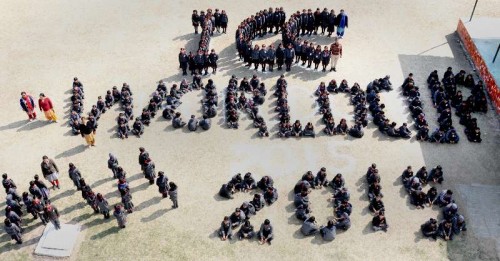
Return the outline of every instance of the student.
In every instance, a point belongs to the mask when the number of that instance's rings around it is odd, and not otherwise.
[[[251,224],[249,220],[246,220],[245,222],[240,229],[237,234],[239,239],[241,240],[244,239],[252,239],[255,235],[254,228]]]
[[[210,129],[211,125],[211,122],[207,115],[203,115],[203,121],[202,119],[199,123],[199,125],[203,130],[207,130]]]
[[[240,225],[245,221],[246,217],[244,213],[240,208],[236,208],[234,212],[229,216],[229,218],[231,222],[232,227],[234,228]]]
[[[264,194],[264,198],[265,202],[269,205],[272,205],[278,198],[278,194],[277,190],[273,187],[268,187],[266,192]]]
[[[427,182],[432,182],[441,184],[443,181],[444,180],[442,168],[440,165],[438,165],[430,171],[429,176],[428,174]]]
[[[311,210],[309,206],[302,204],[300,205],[299,205],[295,211],[295,214],[296,218],[302,221],[304,221],[310,217]]]
[[[335,239],[336,235],[336,228],[333,220],[329,220],[327,224],[327,226],[321,226],[319,231],[322,238],[326,241],[332,241]]]
[[[334,226],[338,229],[347,230],[351,227],[351,223],[350,218],[348,214],[344,212],[344,213],[341,214],[341,216],[337,217],[335,220]]]
[[[307,219],[304,222],[301,227],[301,231],[304,236],[306,236],[315,235],[319,230],[319,229],[315,220],[315,218],[316,217],[312,216]]]
[[[453,193],[451,190],[443,190],[443,191],[439,193],[439,194],[436,198],[435,202],[439,207],[443,207],[449,204],[453,201],[452,197]]]
[[[23,243],[22,239],[21,228],[17,226],[17,225],[13,223],[12,223],[8,218],[4,220],[4,229],[7,234],[11,237],[11,239],[15,240],[17,244],[21,244]]]
[[[51,204],[50,200],[46,200],[44,210],[45,215],[49,221],[53,224],[56,230],[59,230],[61,227],[59,219],[59,215],[60,216],[57,208]]]
[[[158,173],[158,177],[156,180],[156,185],[158,186],[159,192],[162,196],[164,198],[168,197],[168,188],[169,190],[168,178],[164,173],[163,171],[159,171]]]
[[[433,218],[429,218],[431,219],[425,223],[421,225],[421,229],[422,233],[425,237],[431,237],[434,239],[436,239],[438,234],[438,229],[437,220]]]
[[[251,204],[253,205],[256,211],[258,211],[262,209],[264,207],[265,203],[263,195],[259,194],[255,194],[254,197],[250,203]]]
[[[186,124],[186,123],[182,121],[181,114],[182,113],[178,112],[174,115],[176,116],[172,119],[172,123],[173,127],[177,129],[177,128],[181,128],[185,126]]]
[[[113,154],[109,153],[108,156],[109,154],[108,164],[108,168],[112,171],[113,175],[113,178],[116,179],[117,177],[117,170],[119,166],[118,164],[119,164],[117,159]]]
[[[218,230],[218,234],[222,241],[229,239],[231,240],[233,235],[232,232],[232,227],[233,227],[230,220],[228,216],[225,216],[222,222],[221,223],[220,229]]]
[[[461,231],[467,231],[467,230],[464,217],[461,215],[455,215],[452,219],[452,226],[453,230],[456,235],[460,234]]]
[[[438,234],[442,239],[446,241],[450,241],[453,240],[454,232],[453,234],[452,222],[449,220],[443,219],[439,224],[438,230]]]
[[[115,205],[113,214],[116,219],[118,223],[118,226],[123,229],[124,228],[126,227],[127,219],[127,215],[122,205],[118,204],[116,205]]]
[[[385,216],[383,211],[380,211],[372,220],[372,227],[374,231],[378,231],[382,230],[386,233],[389,226],[386,221]]]
[[[101,193],[98,193],[96,197],[96,203],[100,213],[103,214],[105,219],[109,219],[110,217],[109,203],[108,202]]]
[[[81,187],[80,182],[79,182],[81,178],[81,174],[79,170],[75,167],[73,163],[69,163],[69,169],[68,171],[70,179],[72,180],[74,184],[77,189],[77,190],[81,190]]]
[[[267,218],[261,226],[258,235],[260,244],[268,243],[270,246],[273,239],[273,228],[269,220]]]
[[[272,178],[271,177],[266,175],[267,176],[262,177],[260,181],[258,182],[257,183],[257,187],[264,191],[266,191],[268,187],[273,187],[274,182]]]
[[[229,199],[233,199],[233,195],[235,192],[234,184],[230,183],[226,184],[224,184],[222,185],[220,190],[219,191],[219,196]]]
[[[199,122],[198,121],[195,117],[195,115],[191,115],[191,117],[188,123],[188,129],[193,132],[197,130]]]
[[[173,208],[175,209],[179,207],[178,204],[178,189],[177,185],[173,182],[169,182],[169,188],[168,192],[170,196],[170,198],[173,204],[172,207]]]

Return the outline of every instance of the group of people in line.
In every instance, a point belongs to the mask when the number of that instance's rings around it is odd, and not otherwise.
[[[438,120],[439,126],[435,131],[430,134],[428,124],[423,111],[423,104],[420,100],[420,96],[419,87],[415,85],[411,72],[402,85],[403,95],[407,96],[411,113],[415,121],[415,126],[418,130],[417,139],[423,141],[455,144],[459,142],[459,136],[456,129],[452,126],[452,107],[456,108],[456,115],[460,117],[459,123],[465,126],[465,133],[469,141],[474,142],[481,142],[481,133],[476,118],[472,118],[471,113],[476,112],[487,112],[487,104],[486,95],[482,81],[480,81],[476,84],[472,75],[468,74],[463,70],[454,75],[452,68],[448,67],[440,82],[437,70],[432,71],[427,79],[427,84],[431,92],[431,96],[433,104],[439,114]],[[457,86],[463,86],[471,89],[471,94],[464,102],[462,91],[457,89]]]
[[[350,215],[352,212],[352,206],[349,202],[350,198],[350,193],[345,185],[345,181],[342,174],[338,173],[331,181],[328,181],[326,169],[327,168],[323,167],[316,173],[315,177],[311,171],[306,172],[294,187],[294,197],[295,215],[297,219],[303,221],[300,231],[305,236],[311,236],[319,233],[325,241],[332,241],[335,239],[337,229],[348,230],[351,226]],[[318,189],[327,188],[329,185],[333,190],[333,197],[330,199],[333,203],[335,218],[328,220],[326,226],[318,226],[315,216],[312,216],[311,203],[309,200],[309,195],[312,191],[312,189]]]
[[[274,95],[277,99],[277,104],[274,111],[278,112],[279,121],[280,119],[278,136],[283,138],[296,137],[310,137],[315,138],[316,134],[314,129],[314,125],[309,121],[304,128],[299,120],[297,120],[291,125],[290,108],[288,104],[288,94],[287,90],[288,84],[283,74],[278,80],[277,79]]]
[[[157,88],[157,92],[161,93],[159,101],[160,107],[164,108],[162,112],[162,115],[164,119],[172,121],[172,126],[176,129],[182,128],[187,125],[187,128],[191,131],[197,131],[199,126],[204,130],[210,129],[211,125],[211,119],[217,115],[218,97],[216,86],[211,78],[209,79],[207,84],[205,85],[202,80],[201,75],[195,73],[192,83],[188,83],[186,79],[183,79],[179,85],[173,84],[168,95],[167,94],[167,88],[164,82],[161,80]],[[204,90],[204,97],[201,101],[203,114],[202,119],[198,120],[195,115],[192,115],[187,123],[182,119],[181,113],[175,111],[182,103],[180,100],[183,95],[194,90]]]
[[[326,135],[344,135],[348,134],[353,137],[357,138],[361,138],[364,136],[364,132],[363,128],[367,126],[368,122],[367,119],[366,98],[366,94],[360,87],[358,83],[354,83],[350,89],[347,80],[343,79],[338,86],[336,80],[332,79],[327,87],[325,82],[321,82],[314,94],[318,97],[316,101],[319,106],[319,112],[322,116],[322,122],[326,125],[323,131]],[[346,119],[342,118],[338,125],[335,125],[335,123],[331,109],[331,105],[329,97],[329,93],[349,93],[351,97],[350,101],[355,107],[355,115],[354,113],[355,125],[349,129]]]
[[[41,168],[44,178],[52,184],[51,188],[42,181],[38,175],[34,176],[33,180],[29,182],[28,192],[24,192],[19,196],[17,186],[13,180],[9,178],[7,173],[2,174],[2,184],[6,193],[6,207],[5,212],[6,218],[4,221],[4,230],[9,236],[19,244],[23,244],[22,234],[24,230],[23,225],[23,205],[26,209],[26,213],[32,214],[34,220],[40,218],[41,222],[45,225],[51,222],[56,230],[60,229],[61,225],[59,219],[60,214],[57,208],[51,203],[50,196],[50,189],[61,189],[58,178],[59,170],[54,161],[46,156],[43,157]]]
[[[181,48],[179,55],[179,62],[183,75],[187,75],[187,69],[191,70],[191,76],[195,73],[202,75],[208,75],[208,68],[212,68],[212,73],[216,75],[217,67],[217,60],[219,58],[214,49],[209,49],[211,37],[212,37],[215,31],[225,34],[227,29],[228,19],[227,13],[223,9],[221,12],[216,8],[214,13],[211,8],[206,11],[202,11],[198,14],[198,10],[193,10],[192,19],[192,24],[195,30],[195,34],[198,34],[198,27],[201,27],[201,33],[197,51],[190,51],[187,54],[185,48]]]
[[[249,202],[246,201],[230,215],[224,217],[217,232],[218,236],[224,241],[233,239],[233,229],[240,227],[237,233],[238,240],[257,238],[261,244],[267,243],[270,244],[273,239],[273,228],[268,219],[265,220],[257,233],[250,221],[250,217],[255,215],[259,211],[266,205],[272,205],[278,198],[278,193],[274,185],[273,179],[269,176],[264,176],[258,182],[249,171],[243,177],[240,172],[233,176],[229,182],[222,185],[219,191],[219,196],[228,199],[233,199],[233,194],[237,192],[252,192],[260,189],[263,193],[255,193],[252,200]]]
[[[379,131],[384,134],[394,138],[404,138],[406,139],[411,138],[412,133],[410,129],[408,128],[407,123],[403,123],[402,125],[398,127],[396,122],[391,122],[386,116],[384,110],[386,104],[380,103],[380,99],[379,92],[382,90],[390,91],[393,89],[392,84],[390,81],[390,76],[388,75],[383,78],[376,79],[368,84],[367,89],[367,94],[366,99],[369,105],[368,108],[372,115],[374,124],[378,126]]]
[[[342,56],[342,47],[338,40],[343,37],[344,30],[348,25],[348,18],[342,9],[339,15],[335,15],[334,10],[329,11],[325,8],[322,12],[319,8],[313,13],[311,9],[307,11],[293,13],[287,22],[285,22],[286,15],[282,8],[277,9],[273,12],[272,7],[268,10],[263,10],[244,20],[238,27],[236,34],[236,46],[240,59],[247,63],[247,67],[254,65],[254,69],[257,71],[260,65],[264,73],[266,70],[266,65],[272,73],[275,62],[278,66],[278,70],[282,70],[283,63],[286,65],[286,71],[290,71],[293,60],[297,65],[301,59],[304,67],[307,61],[307,68],[311,68],[313,62],[315,66],[314,69],[318,70],[321,63],[325,73],[327,66],[331,63],[330,71],[336,71],[336,66],[338,61]],[[337,26],[337,37],[334,42],[330,47],[326,46],[322,47],[306,40],[302,40],[300,36],[318,34],[318,30],[321,26],[321,35],[324,35],[327,30],[329,38],[335,30],[335,26]],[[268,33],[272,33],[274,27],[276,28],[275,33],[282,32],[282,41],[276,48],[273,43],[267,47],[264,43],[260,46],[251,44],[256,37],[262,37]]]
[[[34,98],[31,95],[24,91],[21,92],[21,97],[19,101],[21,108],[28,115],[29,123],[37,119],[36,110],[35,111],[36,105]],[[51,122],[57,122],[57,116],[55,113],[54,107],[50,98],[45,95],[44,93],[40,93],[39,96],[38,105],[40,112],[43,112],[47,120]]]
[[[444,180],[443,168],[439,164],[428,173],[426,166],[421,167],[415,175],[410,165],[402,174],[402,183],[409,194],[411,204],[415,205],[417,209],[423,209],[426,205],[429,207],[436,205],[442,208],[443,219],[439,222],[433,218],[421,225],[421,231],[425,237],[431,237],[435,240],[439,235],[444,241],[453,240],[454,235],[458,235],[462,231],[467,230],[464,216],[458,213],[458,207],[453,198],[453,192],[450,190],[444,190],[439,193],[435,187],[431,187],[427,193],[423,192],[423,186],[432,183],[437,183],[441,184]]]
[[[226,89],[225,108],[225,115],[226,123],[229,128],[237,129],[239,126],[239,115],[238,110],[246,112],[249,118],[253,120],[253,126],[259,129],[258,136],[263,137],[269,137],[269,131],[263,117],[259,113],[259,106],[265,102],[265,96],[267,92],[265,84],[254,74],[250,80],[244,77],[238,86],[238,78],[233,75],[230,80]],[[244,93],[251,93],[253,98],[247,98]],[[238,97],[237,91],[241,92]]]
[[[381,177],[375,163],[372,163],[368,169],[366,175],[366,179],[368,186],[367,195],[370,202],[369,205],[369,209],[374,215],[372,222],[372,229],[375,231],[382,231],[386,232],[389,226],[386,219],[385,214],[386,209],[382,199],[384,195],[381,190],[382,186],[380,185]]]

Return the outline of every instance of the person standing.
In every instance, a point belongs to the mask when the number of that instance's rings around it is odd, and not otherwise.
[[[338,62],[339,59],[342,58],[342,45],[340,44],[338,39],[331,45],[330,49],[331,53],[331,67],[330,71],[335,71],[336,73],[336,66]]]
[[[91,125],[93,125],[86,117],[82,117],[82,122],[79,127],[80,132],[81,136],[85,138],[86,144],[87,142],[88,147],[95,146],[95,141],[94,132],[95,128]]]
[[[195,34],[198,34],[198,29],[200,20],[200,16],[198,14],[197,10],[193,10],[192,19],[192,24],[195,30]]]
[[[177,193],[178,188],[176,184],[173,182],[169,182],[169,187],[168,192],[170,196],[171,202],[172,200],[173,204],[172,208],[178,208],[178,191]]]
[[[76,186],[77,190],[81,190],[81,183],[80,185],[81,174],[79,170],[75,167],[73,163],[69,163],[69,169],[68,171],[70,179],[73,181],[75,186]]]
[[[116,179],[117,177],[117,170],[119,166],[118,160],[117,159],[113,154],[109,153],[108,166],[108,168],[112,170],[113,174],[113,178]]]
[[[341,11],[340,9],[340,14],[336,17],[337,35],[340,39],[342,39],[346,28],[348,27],[348,17],[344,11],[343,8]]]
[[[183,75],[187,75],[187,70],[189,59],[188,55],[186,54],[186,50],[183,48],[181,48],[178,56],[179,64],[180,64],[179,66],[182,70],[183,71]]]
[[[109,219],[110,218],[109,209],[109,204],[107,200],[105,199],[101,193],[98,193],[96,197],[96,203],[99,210],[101,214],[103,214],[105,219]]]
[[[291,65],[294,59],[295,53],[295,51],[291,43],[287,45],[289,46],[287,47],[289,48],[285,49],[284,53],[285,59],[286,71],[290,71],[291,69]]]
[[[226,34],[226,31],[228,23],[228,17],[225,11],[226,10],[222,10],[221,12],[220,21],[223,35],[224,34]]]
[[[29,120],[30,122],[36,119],[36,113],[35,108],[36,106],[34,100],[32,96],[23,91],[24,92],[21,92],[20,104],[22,109],[28,114]]]
[[[113,214],[115,217],[118,223],[118,226],[121,228],[125,228],[126,226],[127,220],[126,213],[122,206],[120,204],[116,204],[114,208],[114,212]]]
[[[163,195],[161,196],[164,198],[168,197],[168,188],[169,190],[168,182],[168,178],[164,173],[163,171],[159,171],[158,173],[158,177],[156,181],[156,185],[157,185],[159,189],[159,193]]]
[[[11,239],[14,239],[17,243],[18,244],[22,244],[23,242],[21,236],[21,228],[14,224],[8,219],[5,219],[4,223],[5,225],[4,229],[7,234],[11,236]]]
[[[51,183],[53,187],[52,186],[53,190],[56,186],[59,190],[61,188],[60,187],[58,179],[58,173],[59,171],[57,166],[53,160],[48,158],[45,154],[42,158],[41,169],[45,179],[46,179]]]
[[[52,122],[57,122],[57,117],[54,110],[53,105],[50,99],[51,98],[46,97],[43,93],[40,93],[38,103],[39,109],[44,112],[46,119]]]
[[[50,200],[47,200],[45,205],[44,210],[45,215],[49,221],[53,224],[56,230],[59,230],[61,227],[59,219],[60,215],[57,208],[51,204]]]

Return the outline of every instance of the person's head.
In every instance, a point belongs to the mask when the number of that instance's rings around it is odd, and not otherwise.
[[[8,177],[7,173],[3,173],[2,176],[3,179],[7,179]]]
[[[145,148],[141,147],[140,146],[139,151],[142,152],[140,153],[145,152]]]
[[[264,225],[269,226],[270,224],[270,220],[269,219],[265,219],[264,224]]]
[[[451,196],[453,194],[452,190],[447,190],[446,193],[447,195]]]
[[[37,174],[35,175],[34,176],[34,180],[37,181],[39,180],[39,175]]]
[[[44,93],[40,93],[39,96],[41,99],[45,98],[45,94]]]
[[[10,227],[12,223],[11,222],[7,217],[4,221],[5,226]]]
[[[49,162],[48,156],[44,155],[42,158],[43,161],[47,163]]]
[[[69,163],[69,168],[74,168],[75,167],[73,163]]]

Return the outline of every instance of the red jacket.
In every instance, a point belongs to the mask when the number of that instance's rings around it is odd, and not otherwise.
[[[52,103],[50,99],[46,97],[44,100],[40,99],[39,99],[38,103],[40,110],[47,111],[48,111],[54,108],[53,107]]]

